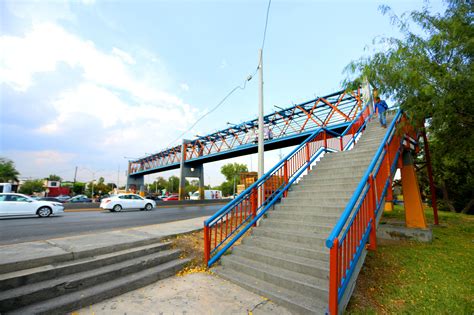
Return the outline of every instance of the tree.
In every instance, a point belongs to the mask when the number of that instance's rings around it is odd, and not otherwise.
[[[244,172],[248,172],[248,170],[247,165],[243,164],[235,163],[230,163],[223,165],[221,168],[221,172],[225,177],[227,181],[232,182],[234,181],[234,176],[236,179],[237,183],[240,183],[240,173]]]
[[[48,178],[47,179],[47,180],[52,181],[60,181],[63,179],[59,176],[54,174],[50,174]]]
[[[14,165],[14,162],[8,159],[4,158],[0,158],[0,182],[8,182],[12,181],[17,182],[18,180],[19,173],[16,169]]]
[[[168,178],[168,184],[166,188],[170,193],[177,193],[179,189],[179,178],[176,176],[172,176]]]
[[[19,192],[23,194],[32,195],[30,194],[42,192],[46,189],[43,186],[43,180],[26,180],[20,187]]]
[[[234,191],[234,183],[229,181],[226,181],[222,183],[218,189],[222,191],[223,196],[226,196],[233,195]]]
[[[86,184],[81,182],[77,182],[73,184],[72,191],[76,194],[84,194],[85,192],[85,188]]]
[[[349,64],[346,69],[350,77],[345,81],[349,86],[356,85],[365,77],[383,94],[391,97],[406,111],[413,123],[419,123],[427,118],[427,130],[431,146],[433,166],[437,188],[442,192],[442,206],[452,211],[465,212],[474,211],[474,107],[472,101],[474,94],[474,69],[472,61],[474,54],[474,37],[473,8],[470,1],[449,0],[445,14],[432,14],[427,8],[399,17],[393,14],[389,7],[381,7],[382,13],[390,15],[392,22],[399,28],[403,35],[402,39],[384,38],[380,41],[385,47],[384,51],[360,59]],[[421,35],[410,30],[411,22],[421,27]]]
[[[221,173],[225,176],[226,180],[225,182],[221,184],[220,188],[225,196],[234,194],[234,186],[240,184],[240,174],[243,172],[248,172],[247,165],[243,164],[235,163],[229,163],[221,166]]]
[[[149,187],[150,192],[159,192],[168,187],[168,181],[162,177],[158,177]]]

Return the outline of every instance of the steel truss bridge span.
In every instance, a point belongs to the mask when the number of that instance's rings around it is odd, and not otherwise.
[[[265,150],[272,150],[300,144],[312,133],[319,128],[324,128],[331,131],[340,132],[355,119],[362,108],[362,98],[361,89],[351,91],[341,91],[273,112],[264,116],[265,134]],[[208,135],[191,140],[183,140],[183,144],[162,151],[136,160],[129,161],[128,170],[129,177],[140,176],[180,168],[181,161],[190,167],[220,160],[256,153],[258,149],[256,141],[257,137],[258,118],[231,126]]]

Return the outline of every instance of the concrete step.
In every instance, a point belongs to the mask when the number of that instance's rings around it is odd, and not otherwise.
[[[309,177],[305,178],[300,183],[299,181],[299,185],[304,186],[311,184],[323,184],[333,182],[333,183],[342,184],[346,184],[356,182],[360,182],[361,179],[364,173],[360,174],[355,174],[347,172],[344,172],[346,173],[335,175],[337,174],[327,174],[327,177],[321,176]]]
[[[222,265],[216,268],[219,274],[242,286],[264,295],[285,306],[296,313],[307,314],[315,313],[320,314],[327,312],[327,302],[329,252],[324,243],[329,234],[347,205],[386,133],[375,121],[368,124],[366,130],[352,150],[327,154],[317,164],[313,166],[308,174],[301,177],[297,185],[293,185],[286,198],[267,213],[259,226],[253,230],[252,235],[243,239],[242,244],[234,248],[233,253],[222,258]],[[314,288],[314,279],[324,280],[322,291]],[[311,305],[316,301],[317,306]]]
[[[222,266],[225,268],[229,268],[241,273],[245,273],[255,278],[266,281],[285,289],[291,290],[308,297],[317,297],[324,301],[327,297],[328,287],[328,279],[324,280],[307,275],[259,262],[239,256],[233,255],[232,260],[227,256],[223,257],[222,262]]]
[[[136,240],[136,239],[125,241],[121,240],[112,246],[110,244],[106,244],[102,247],[95,246],[90,250],[86,245],[84,250],[78,250],[73,253],[63,254],[56,256],[49,256],[45,258],[34,258],[29,260],[25,260],[20,263],[12,263],[0,264],[0,274],[6,273],[38,267],[54,263],[69,261],[102,255],[119,251],[152,244],[155,244],[161,241],[162,237],[156,236],[158,237],[152,237],[145,239]]]
[[[369,164],[368,162],[367,165],[363,164],[357,166],[349,165],[335,165],[329,164],[324,167],[320,167],[320,168],[315,170],[315,172],[307,177],[310,179],[318,177],[326,177],[329,175],[334,178],[344,174],[350,173],[354,175],[355,174],[364,174]]]
[[[338,152],[336,154],[332,154],[327,157],[323,158],[317,165],[316,163],[316,170],[319,165],[326,165],[339,164],[343,163],[350,164],[369,163],[371,159],[368,159],[372,156],[372,152],[364,154],[365,155],[355,154],[355,149],[350,151]]]
[[[38,301],[51,299],[70,292],[76,291],[115,279],[118,276],[123,276],[173,260],[178,259],[180,254],[180,250],[166,250],[108,265],[98,268],[77,273],[67,275],[11,289],[0,293],[0,310],[4,311],[8,311],[37,302]]]
[[[307,258],[329,262],[329,250],[316,250],[297,242],[293,242],[278,240],[261,236],[252,235],[242,240],[242,244],[244,244],[277,252],[290,254],[295,256]]]
[[[344,183],[339,183],[335,181],[331,181],[324,183],[323,182],[305,186],[301,185],[294,185],[290,191],[291,192],[298,192],[302,191],[315,193],[324,192],[346,192],[350,191],[353,192],[359,183],[360,180],[354,179],[353,181],[343,184]]]
[[[345,207],[334,207],[316,208],[313,206],[300,206],[296,207],[279,205],[276,209],[268,212],[267,217],[272,218],[283,220],[289,220],[302,223],[307,222],[311,222],[316,224],[327,225],[333,225],[337,222]]]
[[[305,233],[298,231],[284,230],[278,229],[274,229],[270,227],[266,227],[262,225],[255,229],[254,228],[253,234],[257,236],[262,236],[270,238],[277,240],[289,241],[294,242],[301,242],[301,243],[309,246],[313,249],[322,249],[325,245],[325,241],[328,235],[324,234],[310,233]]]
[[[291,205],[295,206],[302,205],[315,205],[324,206],[328,205],[339,206],[344,206],[349,200],[352,195],[347,193],[347,196],[340,196],[340,194],[336,192],[324,195],[317,193],[294,196],[290,193],[287,198],[282,199],[281,205]]]
[[[349,198],[348,198],[344,200],[340,200],[332,199],[334,200],[325,199],[327,200],[321,199],[308,199],[296,198],[294,199],[288,199],[283,203],[282,201],[281,206],[295,207],[306,206],[310,206],[324,208],[328,206],[340,208],[344,208],[349,200]]]
[[[236,256],[243,257],[250,260],[296,272],[300,274],[308,275],[322,280],[319,284],[325,288],[327,285],[327,278],[329,271],[329,266],[328,262],[295,256],[290,255],[286,253],[277,252],[247,245],[242,244],[232,249]]]
[[[0,292],[37,282],[48,280],[71,274],[89,270],[111,264],[121,262],[126,260],[143,256],[167,249],[172,245],[169,241],[165,243],[157,243],[149,245],[141,246],[111,253],[82,259],[59,263],[46,265],[39,267],[3,274],[0,275]]]
[[[190,261],[187,259],[168,261],[166,263],[131,274],[119,277],[115,277],[111,280],[92,287],[59,296],[52,299],[41,301],[31,305],[17,309],[8,313],[21,315],[28,314],[64,314],[101,301],[139,288],[150,284],[157,281],[171,276],[175,274],[185,266]]]
[[[240,286],[258,294],[268,298],[277,303],[285,307],[295,314],[323,314],[327,312],[327,301],[320,300],[313,297],[309,297],[300,294],[294,291],[283,288],[268,282],[231,269],[221,266],[217,266],[211,270],[219,276]]]
[[[333,226],[329,224],[321,224],[316,222],[312,222],[308,220],[301,222],[290,220],[281,220],[277,218],[273,217],[268,217],[261,221],[262,226],[270,226],[283,229],[285,228],[289,229],[293,229],[304,232],[313,233],[319,233],[321,234],[328,233],[333,230]]]
[[[339,195],[342,197],[351,197],[357,186],[356,183],[352,185],[345,185],[342,187],[333,185],[331,186],[326,186],[322,185],[317,188],[303,188],[295,189],[290,191],[288,196],[294,197],[299,196],[310,194],[321,195],[323,196],[337,193]]]

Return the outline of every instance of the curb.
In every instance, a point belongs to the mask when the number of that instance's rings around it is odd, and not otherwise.
[[[166,208],[179,208],[188,207],[201,206],[220,205],[224,205],[228,203],[226,202],[214,202],[212,203],[207,203],[189,204],[191,203],[182,204],[164,205],[158,204],[155,208],[155,209]],[[78,208],[74,209],[64,209],[64,212],[82,212],[95,211],[95,212],[110,211],[101,208]]]
[[[116,251],[159,242],[167,239],[201,230],[203,229],[202,225],[197,223],[204,221],[208,216],[190,219],[196,221],[187,223],[180,229],[179,224],[186,220],[121,229],[104,232],[84,234],[76,236],[63,237],[40,241],[27,242],[0,246],[0,275],[7,273],[70,261],[106,254]],[[160,235],[160,231],[164,230],[163,225],[168,225],[169,234]],[[23,253],[29,253],[22,259]],[[92,247],[91,244],[96,244],[96,247]],[[114,244],[115,238],[119,240]],[[19,259],[15,260],[17,254]],[[185,226],[189,224],[188,228]]]

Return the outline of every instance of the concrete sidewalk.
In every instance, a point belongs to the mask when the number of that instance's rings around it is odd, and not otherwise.
[[[147,286],[81,309],[79,314],[246,314],[250,313],[261,314],[291,314],[285,308],[278,306],[262,297],[209,273],[195,273],[179,277],[177,276],[162,280]],[[93,256],[97,254],[102,254],[106,251],[113,252],[136,242],[145,241],[155,242],[160,239],[179,234],[191,232],[202,229],[204,220],[208,217],[201,217],[192,219],[173,222],[77,236],[52,239],[44,241],[28,242],[10,245],[0,246],[0,267],[3,273],[12,272],[20,274],[27,268],[52,268],[59,263]]]
[[[29,242],[0,246],[0,268],[3,273],[26,269],[51,264],[93,256],[97,253],[112,252],[120,249],[128,244],[143,241],[156,241],[163,238],[179,234],[195,231],[203,228],[203,221],[208,217],[201,217],[192,219],[178,221],[167,223],[97,233],[80,235],[71,237],[65,237],[42,241]]]
[[[263,297],[248,291],[232,283],[211,274],[202,272],[190,274],[181,277],[177,276],[165,279],[137,290],[129,292],[79,310],[72,314],[77,315],[125,314],[127,315],[160,314],[166,315],[171,314],[207,314],[224,315],[231,314],[269,314],[288,315],[292,314],[285,308],[274,303]]]

